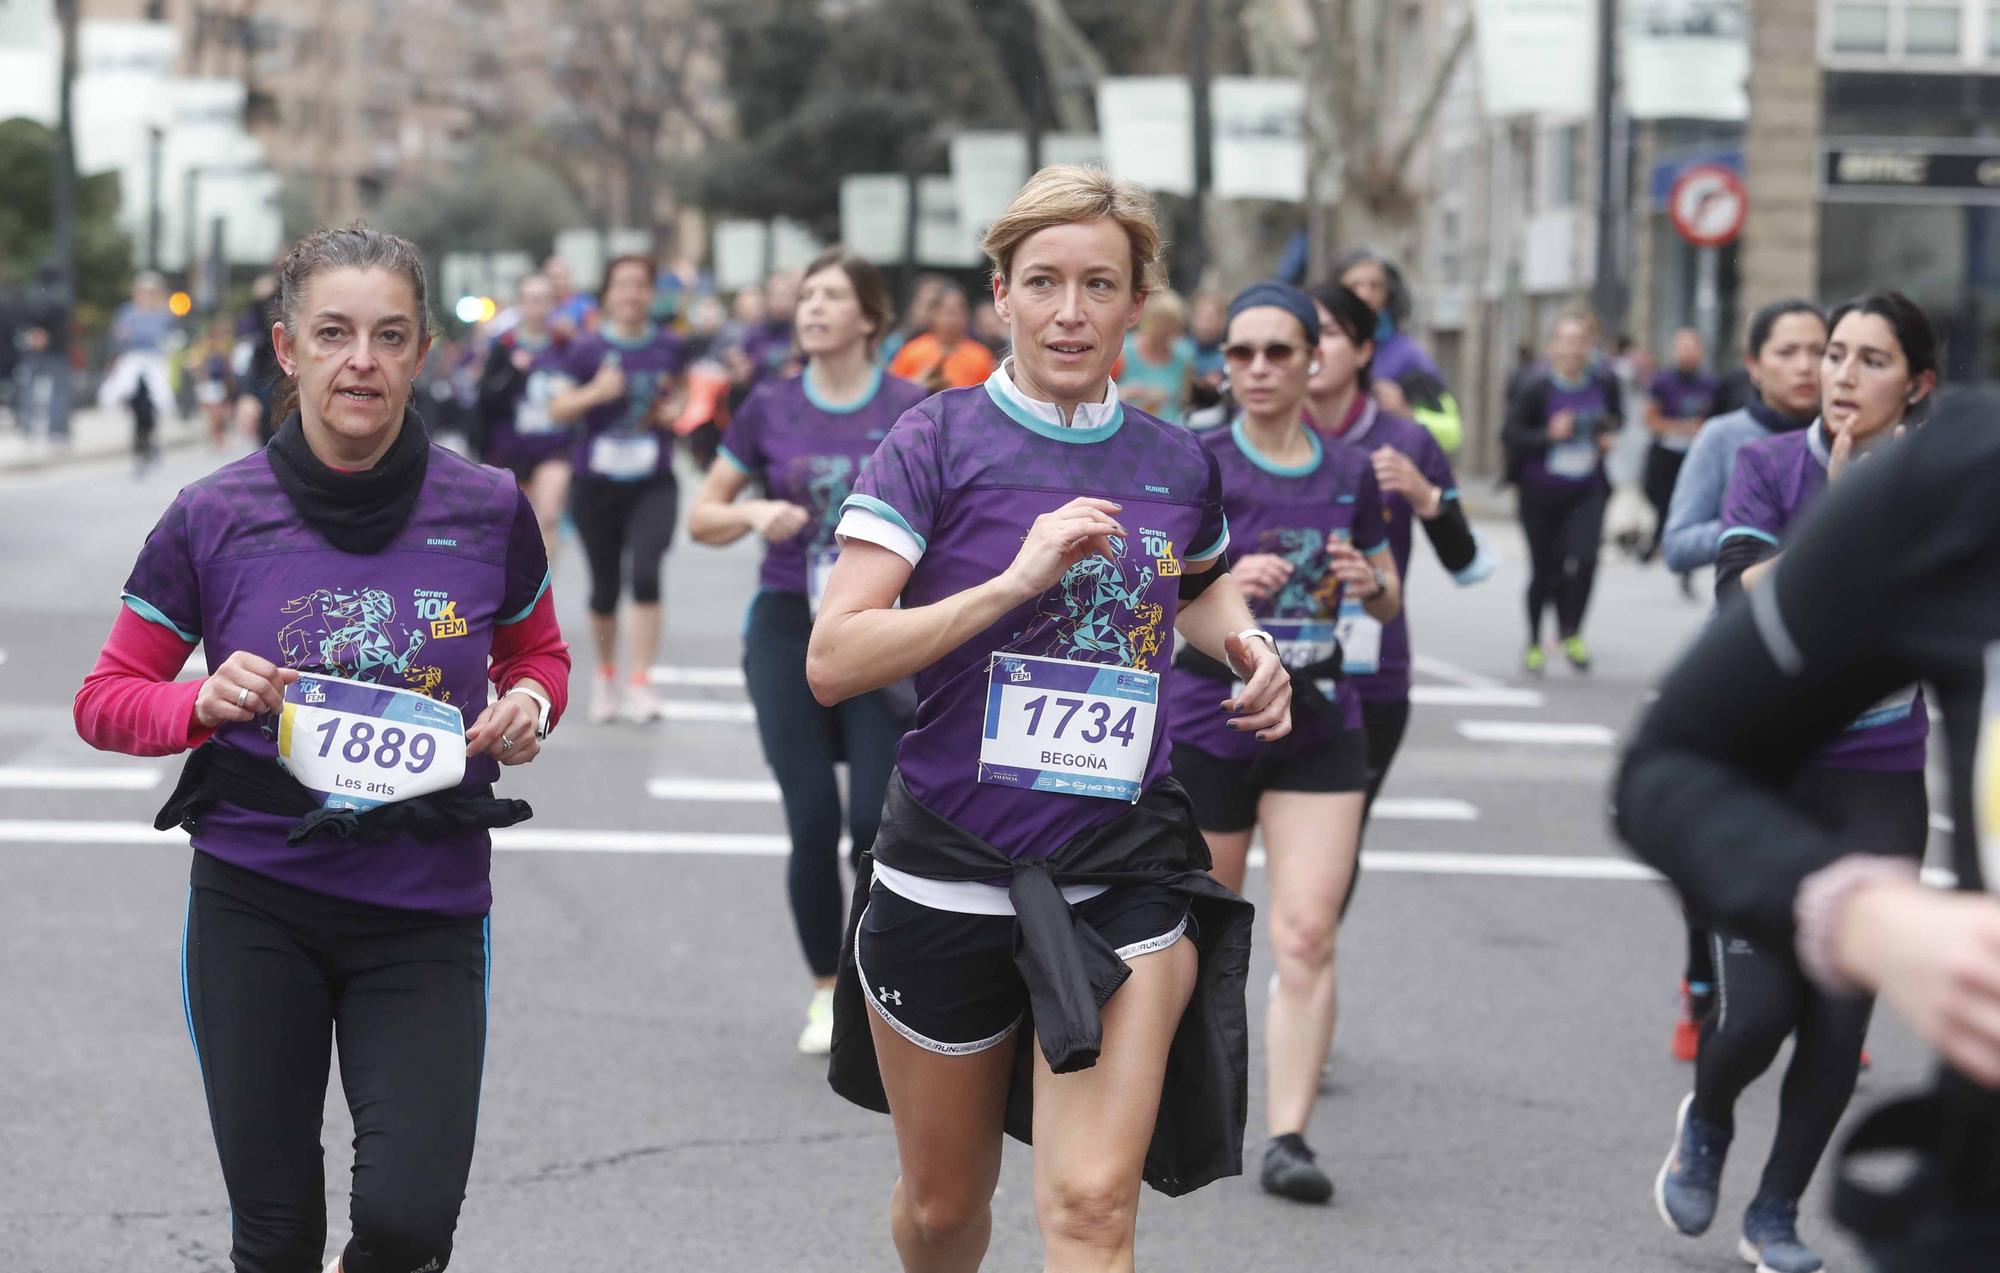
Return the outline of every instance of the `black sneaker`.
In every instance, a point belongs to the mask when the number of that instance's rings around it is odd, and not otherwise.
[[[1301,1202],[1323,1204],[1330,1200],[1334,1192],[1333,1181],[1316,1165],[1315,1156],[1298,1134],[1286,1134],[1271,1139],[1264,1157],[1260,1177],[1261,1186],[1267,1193]]]

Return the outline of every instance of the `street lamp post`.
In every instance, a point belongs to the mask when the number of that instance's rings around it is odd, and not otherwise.
[[[72,303],[75,290],[75,228],[77,216],[77,178],[75,162],[73,102],[77,63],[78,0],[54,0],[59,26],[60,61],[57,128],[52,186],[52,260],[65,309]]]

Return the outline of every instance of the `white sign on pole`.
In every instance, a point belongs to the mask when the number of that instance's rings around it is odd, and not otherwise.
[[[1028,147],[1025,135],[1015,132],[965,132],[951,138],[950,159],[958,215],[972,234],[979,235],[999,216],[1027,179]]]
[[[1480,80],[1488,116],[1539,115],[1562,121],[1587,116],[1594,106],[1596,58],[1596,3],[1592,0],[1475,0]]]
[[[150,132],[171,125],[171,78],[178,51],[178,34],[166,23],[102,21],[85,21],[79,26],[78,75],[74,91],[75,133],[78,171],[85,174],[117,169],[125,171],[125,210],[128,222],[136,201],[143,222]]]
[[[976,240],[961,219],[952,177],[939,175],[926,175],[918,178],[918,221],[916,235],[917,263],[939,267],[962,268],[977,265],[982,259]]]
[[[0,0],[0,120],[23,118],[51,126],[56,122],[60,55],[53,0]]]
[[[1303,127],[1304,89],[1300,80],[1274,77],[1216,77],[1211,85],[1213,192],[1219,198],[1253,198],[1301,202],[1305,199],[1307,165]]]
[[[1098,85],[1098,107],[1106,165],[1111,175],[1162,193],[1190,196],[1194,189],[1193,101],[1189,81],[1179,76],[1109,77]]]
[[[905,258],[908,215],[909,180],[900,174],[858,174],[844,178],[841,187],[841,238],[844,249],[879,265],[900,264]]]
[[[766,276],[766,263],[771,232],[765,222],[748,220],[723,220],[716,223],[713,233],[713,256],[717,286],[728,291],[761,286]]]
[[[782,271],[801,269],[812,262],[825,248],[805,226],[784,218],[777,218],[770,223],[772,269]]]
[[[1622,65],[1627,110],[1632,119],[1688,118],[1734,122],[1748,117],[1747,78],[1750,66],[1747,5],[1741,0],[1627,0]]]

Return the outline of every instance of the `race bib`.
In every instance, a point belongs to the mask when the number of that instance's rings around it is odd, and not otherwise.
[[[547,434],[557,431],[561,426],[551,415],[549,405],[554,393],[555,377],[539,372],[529,377],[523,395],[516,408],[513,428],[517,435],[528,436]]]
[[[809,550],[807,560],[807,596],[810,614],[817,616],[834,565],[838,557],[838,547]]]
[[[1366,612],[1363,602],[1347,597],[1341,603],[1338,614],[1337,633],[1343,655],[1342,669],[1346,674],[1360,676],[1373,675],[1378,672],[1384,624]]]
[[[588,458],[589,471],[598,476],[616,480],[636,480],[653,476],[659,456],[659,437],[651,431],[641,434],[604,434],[592,440]]]
[[[202,380],[195,387],[196,402],[203,405],[216,405],[225,402],[228,397],[228,387],[224,382],[216,380]]]
[[[1847,727],[1848,732],[1863,730],[1890,724],[1909,717],[1913,711],[1920,689],[1916,686],[1910,686],[1887,697],[1865,712]]]
[[[982,783],[1130,801],[1139,799],[1152,748],[1160,679],[1157,673],[1100,664],[995,652],[990,659],[988,703],[977,778]]]
[[[309,673],[286,688],[278,735],[279,762],[303,785],[320,797],[325,807],[361,810],[457,787],[465,775],[466,751],[463,717],[458,710],[413,691]]]
[[[1313,619],[1267,620],[1260,625],[1274,637],[1281,663],[1289,671],[1328,661],[1332,656],[1337,639],[1337,625],[1331,620]]]
[[[1555,476],[1576,480],[1592,476],[1599,462],[1599,450],[1593,438],[1586,437],[1573,439],[1552,445],[1547,452],[1547,470]]]

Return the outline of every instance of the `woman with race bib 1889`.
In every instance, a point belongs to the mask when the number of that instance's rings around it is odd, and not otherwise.
[[[1228,545],[1219,469],[1191,433],[1124,406],[1108,376],[1154,282],[1160,238],[1145,194],[1092,168],[1051,167],[1033,177],[986,234],[997,313],[1009,323],[1014,354],[982,385],[939,394],[903,416],[862,473],[839,526],[844,544],[813,632],[807,673],[821,701],[834,702],[914,674],[920,699],[915,728],[903,740],[838,983],[831,1081],[850,1100],[893,1115],[902,1172],[891,1198],[891,1233],[906,1271],[976,1269],[987,1247],[1003,1131],[1034,1144],[1034,1201],[1049,1269],[1131,1269],[1140,1179],[1174,1195],[1240,1171],[1248,1040],[1242,1000],[1249,936],[1248,905],[1215,882],[1185,794],[1168,776],[1166,666],[1177,632],[1246,682],[1209,706],[1238,730],[1272,742],[1290,732],[1290,687],[1272,639],[1256,627],[1222,561]]]
[[[834,250],[813,261],[800,280],[795,336],[808,364],[798,377],[764,380],[737,410],[688,516],[691,537],[719,546],[755,532],[766,542],[759,586],[744,629],[744,668],[764,753],[778,781],[792,843],[787,884],[794,921],[816,988],[799,1041],[800,1052],[823,1055],[831,1047],[833,986],[844,914],[839,858],[843,808],[834,766],[844,758],[849,768],[847,823],[855,856],[872,844],[902,724],[884,692],[863,694],[830,708],[815,702],[804,672],[812,619],[839,551],[834,530],[858,470],[901,415],[929,395],[914,384],[887,375],[871,359],[872,348],[890,324],[888,289],[873,264]],[[737,500],[753,482],[761,484],[763,498]]]

